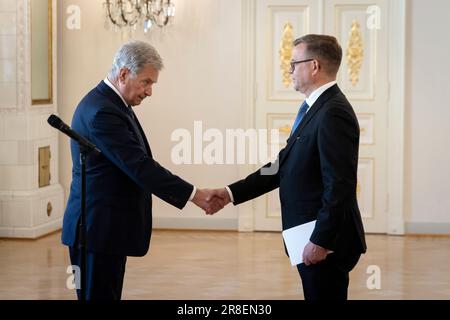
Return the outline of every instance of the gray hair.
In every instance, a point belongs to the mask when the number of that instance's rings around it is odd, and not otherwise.
[[[122,46],[115,55],[111,69],[107,77],[112,81],[118,78],[121,68],[127,68],[131,73],[132,77],[134,77],[147,65],[151,65],[160,72],[163,69],[164,65],[161,57],[155,48],[151,45],[142,41],[130,41]]]

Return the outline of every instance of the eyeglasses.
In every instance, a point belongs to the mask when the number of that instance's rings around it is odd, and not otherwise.
[[[316,59],[307,59],[305,60],[295,60],[290,62],[290,69],[291,67],[290,72],[293,73],[294,71],[296,63],[297,64],[308,62],[315,60]]]

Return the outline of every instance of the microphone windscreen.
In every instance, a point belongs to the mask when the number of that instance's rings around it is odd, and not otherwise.
[[[52,115],[49,116],[48,120],[47,120],[50,125],[55,128],[59,128],[61,126],[62,122],[62,120],[58,117],[57,116],[52,114]]]

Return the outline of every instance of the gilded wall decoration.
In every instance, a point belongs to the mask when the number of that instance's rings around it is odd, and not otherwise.
[[[280,135],[281,134],[285,134],[289,135],[290,134],[292,129],[290,125],[287,124],[279,128]]]
[[[280,46],[279,54],[280,58],[282,77],[282,81],[285,87],[288,88],[292,81],[290,71],[290,63],[292,58],[293,44],[294,39],[293,28],[292,24],[290,22],[286,22],[284,26]]]
[[[351,82],[353,86],[357,85],[359,81],[359,77],[363,61],[364,55],[364,51],[362,35],[360,25],[358,21],[354,20],[351,28],[346,56],[347,56],[348,71]]]

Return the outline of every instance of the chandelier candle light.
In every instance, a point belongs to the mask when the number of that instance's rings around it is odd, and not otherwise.
[[[106,0],[105,4],[107,21],[111,22],[115,28],[131,27],[135,30],[138,24],[143,24],[144,32],[148,33],[152,28],[155,25],[161,28],[165,26],[172,21],[175,14],[175,4],[170,0]]]

